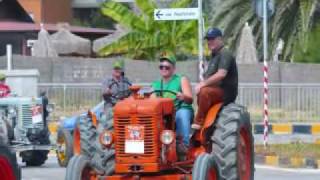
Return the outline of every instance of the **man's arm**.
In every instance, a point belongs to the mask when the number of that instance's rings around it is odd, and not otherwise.
[[[221,82],[226,76],[228,71],[224,69],[219,69],[216,73],[209,77],[207,80],[203,81],[203,86],[209,86],[218,85],[220,81]]]
[[[177,96],[178,99],[182,100],[187,103],[190,104],[192,104],[193,100],[192,94],[192,90],[191,85],[187,77],[182,77],[181,79],[181,83],[182,93],[178,93]]]
[[[233,60],[233,58],[231,54],[229,52],[223,51],[221,54],[220,60],[218,66],[218,71],[207,79],[207,80],[204,81],[204,86],[218,85],[226,76],[229,70]]]

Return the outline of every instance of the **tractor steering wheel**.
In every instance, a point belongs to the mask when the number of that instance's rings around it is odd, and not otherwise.
[[[179,93],[171,90],[155,90],[150,94],[157,93],[155,94],[160,93],[160,96],[163,97],[163,93],[166,92],[173,94],[175,96],[174,101],[175,101],[179,102],[176,104],[178,108],[183,102],[183,101],[179,99],[177,99],[176,95]]]
[[[175,97],[177,94],[177,92],[170,90],[155,90],[150,94],[156,93],[160,93],[160,96],[163,97],[163,93],[166,92],[173,94]]]

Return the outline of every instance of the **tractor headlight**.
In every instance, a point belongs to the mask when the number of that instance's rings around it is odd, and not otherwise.
[[[161,137],[161,142],[166,145],[168,145],[172,143],[174,139],[174,132],[170,130],[164,130],[163,132],[162,130]]]
[[[49,104],[46,106],[46,110],[50,113],[52,113],[54,110],[54,104]]]
[[[8,110],[8,113],[11,115],[15,116],[16,114],[16,109],[14,107],[10,107]]]
[[[100,135],[99,139],[101,144],[107,147],[111,146],[113,142],[113,134],[109,131],[103,131]]]

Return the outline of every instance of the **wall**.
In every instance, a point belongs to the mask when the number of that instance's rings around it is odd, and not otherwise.
[[[99,83],[104,77],[109,75],[112,69],[112,63],[114,59],[69,58],[65,57],[61,58],[39,58],[24,56],[13,56],[13,67],[16,69],[38,69],[40,73],[40,82],[51,83]],[[320,83],[320,65],[309,64],[270,63],[270,83]],[[133,82],[151,82],[159,77],[158,62],[134,61],[127,60],[125,64],[126,73]],[[262,83],[262,79],[263,75],[262,70],[262,64],[254,64],[250,65],[238,65],[239,71],[239,81],[243,83]],[[194,82],[196,82],[198,77],[197,62],[195,61],[189,61],[185,62],[179,62],[177,66],[177,72],[186,75]],[[2,56],[0,59],[0,69],[6,69],[6,57]]]

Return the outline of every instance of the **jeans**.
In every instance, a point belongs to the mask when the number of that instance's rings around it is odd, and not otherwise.
[[[176,126],[177,136],[181,136],[184,144],[187,146],[189,146],[189,138],[191,125],[192,119],[193,121],[194,114],[193,110],[185,108],[180,108],[176,113]]]

